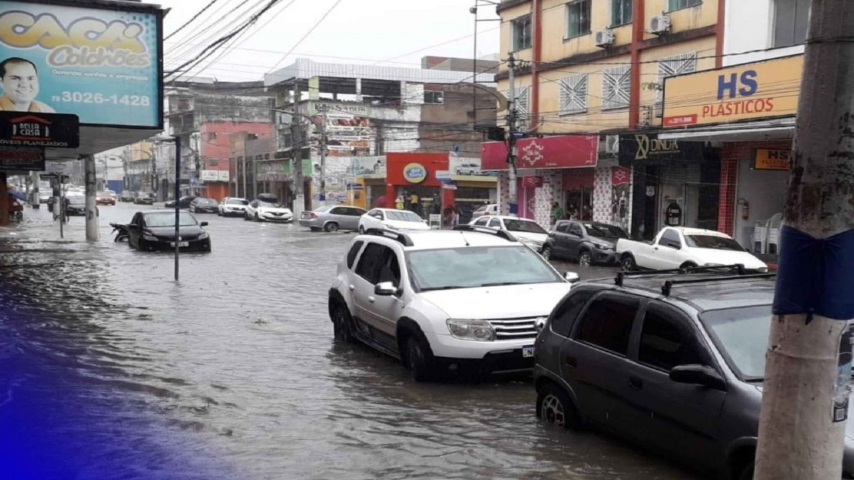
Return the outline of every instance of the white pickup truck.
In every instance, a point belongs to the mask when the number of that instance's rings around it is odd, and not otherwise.
[[[732,238],[720,232],[708,230],[683,227],[664,227],[656,236],[652,242],[642,242],[625,239],[619,239],[616,245],[617,256],[624,270],[629,271],[640,269],[663,270],[700,266],[732,265],[741,264],[747,271],[767,272],[767,265],[753,255],[746,251]]]

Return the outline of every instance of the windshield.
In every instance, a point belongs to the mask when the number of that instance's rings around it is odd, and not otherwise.
[[[590,236],[604,238],[628,238],[627,234],[621,228],[609,225],[599,224],[584,224],[584,226]]]
[[[746,380],[762,380],[765,372],[765,356],[768,345],[768,338],[772,313],[770,304],[760,306],[744,307],[706,311],[700,317],[733,370]]]
[[[280,204],[276,203],[261,201],[259,199],[258,203],[258,207],[261,208],[280,208],[281,206]]]
[[[513,232],[535,233],[542,234],[547,234],[547,232],[535,222],[513,219],[505,219],[504,222],[507,230]]]
[[[175,219],[174,212],[165,212],[161,213],[146,214],[144,218],[146,226],[151,227],[160,227],[175,226]],[[179,219],[180,220],[179,226],[188,226],[197,225],[195,218],[186,212],[181,212]]]
[[[78,204],[85,204],[85,197],[83,196],[79,196],[75,195],[73,196],[67,196],[68,203],[77,205]]]
[[[686,235],[685,238],[687,246],[698,248],[743,251],[745,250],[733,239],[726,237],[710,235]]]
[[[413,251],[408,254],[410,270],[414,282],[421,291],[460,288],[470,288],[493,285],[545,283],[562,282],[561,277],[537,254],[527,247],[518,246],[508,247],[467,247],[435,250]]]
[[[404,211],[386,211],[387,219],[396,221],[415,222],[422,222],[422,218],[416,214],[412,212]]]
[[[247,205],[248,203],[249,202],[244,199],[240,199],[232,198],[233,199],[228,199],[225,204],[232,205]]]

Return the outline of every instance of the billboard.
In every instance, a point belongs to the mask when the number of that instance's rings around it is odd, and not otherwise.
[[[66,113],[78,115],[80,124],[137,127],[161,127],[161,16],[155,13],[58,5],[3,1],[0,10],[0,71],[3,92],[0,96],[0,109],[48,113]]]
[[[666,78],[664,86],[664,96],[663,127],[678,127],[724,123],[796,115],[803,67],[803,55],[798,55]]]
[[[326,110],[324,127],[326,131],[327,142],[326,147],[328,157],[347,157],[370,156],[376,141],[376,134],[371,126],[368,114],[369,110],[367,106],[359,104],[352,105],[332,103],[328,104],[323,103],[312,106],[314,118],[312,132],[310,136],[311,153],[319,156],[320,130],[318,126],[323,121],[324,115],[318,112],[322,109]]]
[[[523,138],[516,141],[517,151],[517,168],[523,169],[572,168],[596,167],[598,157],[598,135],[566,135],[537,138]],[[507,170],[507,145],[503,142],[484,142],[482,146],[482,170]]]

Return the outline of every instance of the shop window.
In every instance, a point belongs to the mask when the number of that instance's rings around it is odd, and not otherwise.
[[[559,80],[559,100],[560,106],[559,115],[567,115],[587,112],[588,78],[588,74],[576,74]]]
[[[631,76],[631,66],[622,66],[605,70],[603,72],[603,89],[602,110],[611,110],[629,107],[630,98]]]
[[[802,44],[805,42],[808,27],[810,6],[810,0],[774,0],[774,38],[772,47],[782,47]]]
[[[590,25],[590,0],[577,0],[566,5],[566,26],[565,39],[568,39],[590,34],[591,30]]]
[[[632,23],[633,13],[633,0],[612,0],[612,4],[611,27]]]
[[[513,39],[512,44],[514,52],[515,51],[531,48],[532,42],[532,34],[531,15],[526,15],[512,21],[512,29]]]
[[[657,117],[661,117],[663,108],[663,88],[665,79],[669,77],[695,72],[697,67],[697,54],[692,52],[659,59],[658,65],[658,87],[657,91],[655,113]]]
[[[440,91],[436,91],[424,90],[424,104],[444,104],[444,92]]]
[[[703,0],[668,0],[668,11],[672,11],[701,5]]]

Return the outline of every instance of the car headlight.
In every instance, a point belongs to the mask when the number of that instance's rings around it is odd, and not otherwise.
[[[601,250],[610,250],[614,249],[614,246],[609,244],[599,243],[593,243],[594,247]]]
[[[155,236],[145,233],[143,235],[143,239],[149,241],[157,241],[157,239]]]
[[[463,340],[478,341],[495,341],[495,333],[491,324],[487,320],[464,319],[448,319],[446,322],[451,335],[455,338]]]
[[[209,234],[206,232],[204,232],[200,234],[198,238],[199,240],[203,240],[209,238]]]

